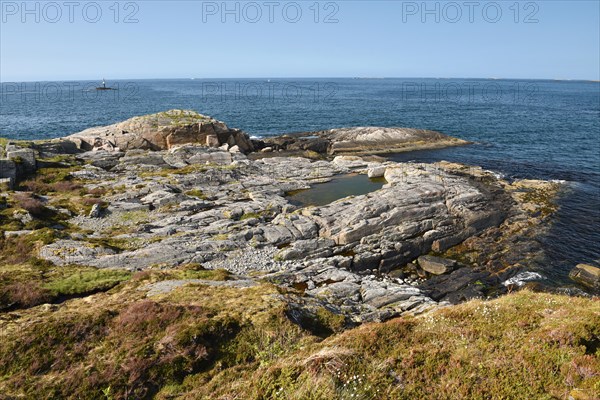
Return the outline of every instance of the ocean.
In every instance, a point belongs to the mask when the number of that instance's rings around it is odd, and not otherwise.
[[[526,178],[555,180],[563,183],[560,207],[550,233],[541,239],[548,258],[540,268],[541,279],[547,283],[569,286],[568,271],[580,262],[600,265],[600,82],[581,81],[468,79],[231,79],[215,80],[193,79],[108,81],[107,85],[119,90],[96,91],[99,81],[0,83],[0,137],[16,139],[40,139],[64,136],[94,126],[111,124],[134,116],[172,109],[191,109],[226,122],[228,126],[242,129],[252,136],[271,136],[285,133],[354,126],[397,126],[432,129],[476,143],[468,146],[395,155],[392,159],[400,161],[429,161],[446,160],[478,165],[512,179]]]

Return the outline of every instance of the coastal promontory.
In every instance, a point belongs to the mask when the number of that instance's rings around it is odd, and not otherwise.
[[[479,167],[455,163],[397,163],[381,157],[386,152],[467,144],[461,140],[432,131],[403,128],[344,128],[256,140],[218,120],[191,111],[173,110],[79,132],[53,141],[8,143],[4,163],[14,165],[0,198],[0,260],[4,266],[0,281],[0,340],[8,345],[0,349],[0,392],[12,397],[151,398],[201,398],[218,393],[217,398],[278,398],[279,393],[299,393],[306,398],[342,398],[409,398],[467,390],[474,367],[495,371],[499,398],[525,393],[533,399],[547,390],[559,397],[567,393],[592,393],[599,377],[583,373],[599,362],[595,357],[599,313],[597,301],[582,298],[572,299],[527,281],[545,252],[538,239],[550,228],[559,184],[535,180],[506,180]],[[523,369],[542,385],[521,389]],[[478,367],[469,362],[486,352],[495,352],[494,363],[482,360]],[[418,361],[439,351],[430,366]],[[582,318],[566,318],[576,309]],[[544,367],[550,363],[558,365],[554,372]],[[491,346],[488,335],[501,347]]]

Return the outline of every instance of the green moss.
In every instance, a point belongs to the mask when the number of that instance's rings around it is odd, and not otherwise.
[[[200,264],[192,263],[190,264],[185,264],[176,268],[164,270],[162,269],[148,269],[135,274],[133,280],[136,282],[155,282],[167,280],[196,279],[223,281],[231,279],[231,274],[227,270],[221,269],[210,270],[204,269]]]
[[[26,239],[29,243],[40,242],[44,245],[50,244],[54,242],[55,240],[65,236],[60,232],[50,228],[44,228],[36,231],[27,236]]]
[[[71,172],[74,172],[80,169],[80,167],[74,167],[70,168],[41,168],[37,170],[36,175],[39,179],[46,183],[55,183],[64,181],[68,181],[72,179]]]
[[[186,195],[196,197],[200,199],[207,199],[207,197],[203,192],[203,191],[198,189],[195,189],[185,192]]]
[[[257,218],[257,219],[261,217],[261,215],[257,213],[244,213],[240,218],[241,221],[249,219]]]
[[[4,221],[4,222],[0,227],[0,231],[16,231],[24,229],[24,228],[23,224],[19,221],[12,219],[8,221]]]
[[[39,158],[38,160],[45,163],[55,164],[66,164],[72,166],[78,165],[79,161],[76,159],[74,155],[66,154],[59,154],[61,155],[56,155],[52,157],[44,158]]]
[[[597,303],[592,307],[597,311],[585,310],[586,316],[579,315],[575,317],[571,310],[590,303],[567,297],[522,292],[496,300],[487,302],[477,301],[432,312],[418,318],[400,318],[381,324],[369,324],[330,338],[309,350],[279,360],[277,364],[253,373],[254,390],[246,397],[254,399],[268,397],[276,390],[294,394],[300,398],[370,398],[393,399],[433,398],[487,398],[545,398],[561,398],[575,387],[593,397],[600,385],[600,361],[597,347],[577,343],[590,343],[589,338],[599,338],[600,323]]]
[[[69,275],[56,279],[52,280],[42,286],[56,295],[74,295],[99,291],[105,291],[130,278],[131,274],[129,271],[117,270],[101,270],[90,269],[86,270],[81,270]]]

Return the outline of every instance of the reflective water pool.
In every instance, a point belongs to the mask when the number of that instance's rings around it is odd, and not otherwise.
[[[314,184],[310,189],[301,190],[288,193],[288,201],[292,204],[300,207],[325,205],[339,199],[354,195],[363,195],[381,189],[383,185],[387,183],[384,178],[370,178],[365,174],[349,174],[335,177],[330,182]]]

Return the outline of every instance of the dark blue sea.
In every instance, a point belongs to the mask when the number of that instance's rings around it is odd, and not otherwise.
[[[53,82],[1,83],[0,136],[17,139],[35,139],[60,137],[94,126],[110,124],[138,115],[173,109],[192,109],[224,121],[231,127],[241,128],[251,135],[262,136],[349,126],[400,126],[432,129],[475,142],[471,146],[396,155],[395,160],[414,161],[433,161],[442,159],[479,165],[502,174],[509,178],[533,178],[565,181],[560,203],[561,207],[551,232],[542,240],[548,256],[541,272],[548,282],[568,285],[567,272],[578,263],[600,264],[600,82],[577,81],[446,79],[299,79],[223,80],[179,79],[175,80],[151,80],[111,81],[107,85],[120,90],[96,91],[97,82]]]

